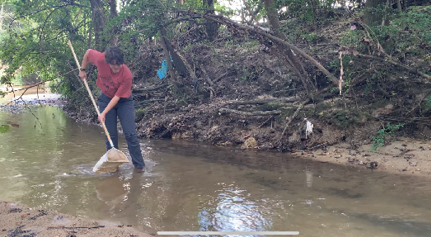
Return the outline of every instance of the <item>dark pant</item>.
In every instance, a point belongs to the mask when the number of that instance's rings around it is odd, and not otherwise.
[[[117,117],[119,118],[121,126],[127,142],[129,152],[132,159],[133,165],[137,168],[143,168],[145,165],[142,155],[139,142],[138,141],[135,129],[135,110],[133,102],[133,97],[131,96],[128,98],[121,98],[115,106],[106,114],[105,119],[105,124],[115,147],[118,149],[118,140],[117,121]],[[111,99],[107,96],[102,93],[101,94],[98,99],[98,104],[100,112],[104,111]],[[107,138],[106,141],[107,150],[111,149],[111,146]]]

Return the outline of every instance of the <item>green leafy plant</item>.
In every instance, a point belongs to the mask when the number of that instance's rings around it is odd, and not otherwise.
[[[391,125],[389,122],[387,125],[378,131],[378,135],[377,136],[373,136],[372,138],[374,142],[372,147],[371,150],[374,151],[379,147],[381,147],[383,146],[387,135],[392,135],[394,132],[395,131],[404,126],[404,124],[399,123],[401,124]]]
[[[413,6],[408,8],[408,11],[401,13],[391,15],[391,23],[388,25],[379,25],[370,27],[370,35],[374,41],[377,39],[388,54],[394,57],[405,57],[405,55],[410,55],[424,57],[430,52],[428,47],[431,47],[431,26],[429,23],[431,20],[431,6]]]
[[[426,100],[426,108],[431,108],[431,96],[428,96]]]

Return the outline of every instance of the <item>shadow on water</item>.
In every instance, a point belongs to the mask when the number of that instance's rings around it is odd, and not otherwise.
[[[95,219],[115,221],[133,225],[137,229],[154,233],[163,230],[263,231],[267,230],[280,231],[284,230],[299,231],[302,236],[424,236],[430,231],[429,219],[431,212],[429,205],[431,188],[428,179],[416,177],[406,177],[371,171],[361,167],[349,167],[315,162],[276,152],[264,152],[244,151],[229,147],[216,147],[208,145],[181,141],[143,140],[141,144],[147,166],[147,172],[143,174],[136,173],[130,164],[122,165],[116,174],[93,174],[92,168],[101,156],[106,152],[103,128],[83,123],[76,123],[54,107],[37,108],[36,113],[43,127],[35,126],[36,120],[30,113],[10,114],[0,112],[1,121],[9,121],[21,125],[6,134],[0,134],[0,200],[16,201],[29,206],[55,210],[61,212]],[[127,154],[125,139],[120,135],[120,148]]]

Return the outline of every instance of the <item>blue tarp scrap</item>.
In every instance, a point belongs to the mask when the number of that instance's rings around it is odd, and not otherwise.
[[[159,77],[159,79],[163,79],[166,75],[168,70],[167,60],[165,58],[162,62],[161,67],[157,72],[157,73]],[[170,57],[171,61],[172,62],[173,62],[172,57]]]

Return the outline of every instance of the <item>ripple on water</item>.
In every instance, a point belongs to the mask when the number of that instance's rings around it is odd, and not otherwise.
[[[200,224],[200,231],[207,231],[215,230],[222,231],[263,231],[268,229],[273,223],[264,216],[266,212],[260,204],[250,199],[248,193],[244,190],[236,188],[234,185],[227,185],[223,183],[223,187],[214,201],[209,201],[199,214]]]
[[[87,177],[91,176],[96,177],[107,177],[115,175],[119,175],[119,179],[126,180],[133,178],[134,172],[134,166],[128,163],[124,163],[126,164],[121,165],[117,171],[117,172],[101,174],[99,173],[94,173],[93,170],[94,164],[84,164],[78,165],[70,172],[64,172],[55,176],[56,177]],[[151,172],[154,167],[156,164],[156,162],[149,160],[145,159],[146,166],[146,170],[144,174],[144,176],[153,176],[155,175]]]
[[[23,177],[23,175],[22,174],[18,174],[14,176],[9,177],[12,179],[15,178]]]
[[[94,173],[93,170],[94,165],[92,164],[87,164],[83,165],[78,165],[69,175],[81,177],[90,176],[103,176],[101,177],[111,176],[115,174],[116,173],[108,173],[104,174]]]

